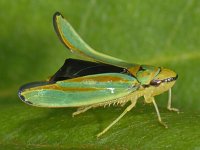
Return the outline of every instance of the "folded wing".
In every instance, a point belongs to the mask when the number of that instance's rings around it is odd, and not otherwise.
[[[60,81],[55,82],[57,83],[42,86],[34,87],[26,90],[22,93],[25,99],[31,103],[36,106],[45,107],[76,107],[92,105],[102,103],[119,98],[125,96],[138,89],[137,80],[133,77],[125,74],[115,73],[103,73],[105,74],[91,75]]]

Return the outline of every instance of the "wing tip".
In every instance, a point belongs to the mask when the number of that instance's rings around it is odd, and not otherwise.
[[[60,12],[56,11],[53,16],[54,19],[55,17],[55,20],[57,16],[62,16],[60,17],[65,18],[63,16]]]
[[[57,21],[57,17],[62,17],[62,19],[64,19],[63,15],[59,12],[58,11],[54,13],[53,18],[53,23],[54,29],[61,42],[69,49],[70,49],[65,43],[61,35],[58,25]]]
[[[57,12],[54,13],[53,18],[53,25],[55,30],[58,35],[59,32],[57,22],[57,17],[60,16],[63,18],[64,18],[61,13],[57,11]]]

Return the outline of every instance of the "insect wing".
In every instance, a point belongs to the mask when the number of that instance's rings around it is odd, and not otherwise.
[[[113,73],[108,73],[104,74],[92,75],[71,79],[62,81],[55,82],[57,83],[41,86],[35,87],[24,90],[21,94],[24,98],[26,102],[33,105],[41,107],[77,107],[98,104],[103,103],[122,97],[127,95],[134,91],[138,88],[137,84],[137,80],[135,78],[125,74]]]
[[[54,27],[57,34],[60,39],[65,46],[73,52],[80,54],[78,55],[83,55],[95,61],[113,65],[127,68],[131,66],[132,67],[137,64],[131,64],[119,59],[103,54],[96,51],[83,41],[66,19],[58,12],[57,11],[54,15],[53,20]]]

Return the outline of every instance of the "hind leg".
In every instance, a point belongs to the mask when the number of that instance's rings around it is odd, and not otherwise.
[[[116,123],[129,111],[135,106],[136,102],[136,100],[132,101],[131,105],[128,106],[120,116],[116,119],[107,127],[101,132],[96,136],[99,137],[105,133],[107,131]]]
[[[85,107],[81,107],[77,109],[77,111],[72,113],[72,117],[74,117],[74,116],[85,112],[91,108],[92,108],[92,106],[89,106]]]

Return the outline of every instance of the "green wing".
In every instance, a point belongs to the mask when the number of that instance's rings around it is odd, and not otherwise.
[[[135,78],[128,75],[117,73],[106,73],[104,74],[92,75],[61,81],[55,82],[57,83],[47,85],[39,86],[27,89],[22,92],[21,93],[25,100],[24,102],[27,102],[35,106],[44,107],[78,107],[98,104],[103,103],[114,100],[118,98],[123,97],[138,89],[138,83]]]
[[[83,55],[92,59],[95,61],[113,65],[122,67],[127,68],[132,67],[136,64],[131,64],[119,59],[103,54],[96,51],[83,41],[73,28],[69,23],[60,13],[56,12],[54,15],[53,20],[54,27],[57,34],[60,39],[65,46],[73,52]]]

